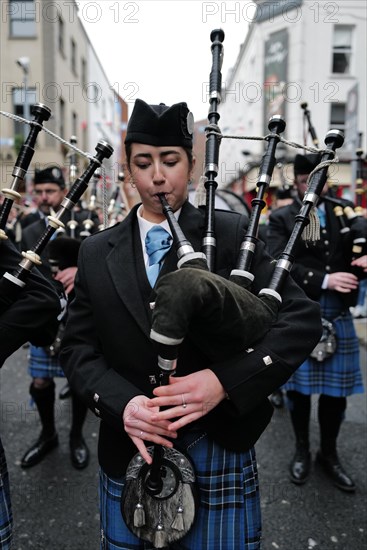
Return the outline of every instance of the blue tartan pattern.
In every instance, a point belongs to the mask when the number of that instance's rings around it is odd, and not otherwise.
[[[5,455],[3,447],[0,438],[0,550],[10,550],[12,539],[12,528],[13,520],[10,496],[9,479]]]
[[[336,331],[337,347],[336,351],[332,356],[321,363],[311,358],[307,359],[295,372],[282,388],[286,390],[293,390],[307,395],[316,394],[323,394],[335,397],[346,397],[353,394],[365,392],[360,367],[359,344],[354,325],[353,318],[349,311],[344,311],[342,315],[339,303],[335,296],[335,293],[325,292],[320,301],[321,315],[329,321],[334,320],[333,324]]]
[[[260,550],[261,528],[261,519],[260,498],[255,449],[242,453],[235,453],[225,449],[205,437],[187,450],[194,463],[200,495],[200,504],[193,527],[184,538],[170,545],[171,550]],[[120,508],[120,500],[125,478],[117,479],[110,478],[100,469],[100,478],[101,550],[153,550],[151,544],[140,540],[129,531],[122,518]]]
[[[28,367],[28,373],[34,378],[44,378],[65,377],[64,373],[60,365],[58,357],[52,357],[47,353],[46,349],[42,347],[38,347],[31,345],[30,347]]]

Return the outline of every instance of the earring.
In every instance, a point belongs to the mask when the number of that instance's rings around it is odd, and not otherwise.
[[[134,190],[136,187],[136,186],[132,180],[130,181],[130,185]]]

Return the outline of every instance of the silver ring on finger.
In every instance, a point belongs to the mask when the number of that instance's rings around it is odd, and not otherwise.
[[[184,394],[181,395],[182,401],[182,406],[185,410],[187,408],[187,404],[184,397]]]

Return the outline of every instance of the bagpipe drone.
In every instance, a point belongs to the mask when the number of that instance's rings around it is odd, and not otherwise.
[[[62,219],[65,213],[72,210],[81,198],[87,188],[88,184],[94,173],[101,165],[103,160],[110,157],[114,150],[106,141],[100,140],[96,146],[96,153],[94,157],[87,155],[89,164],[83,173],[72,184],[67,194],[64,198],[57,212],[47,217],[47,226],[42,234],[31,250],[21,252],[23,257],[17,268],[13,273],[6,272],[0,280],[0,314],[8,308],[17,298],[26,285],[28,277],[32,269],[42,263],[40,256],[56,231],[62,231],[65,227]],[[22,147],[17,159],[15,167],[13,171],[14,181],[11,189],[6,189],[2,191],[5,197],[0,209],[0,238],[7,238],[5,232],[6,222],[14,201],[20,197],[18,190],[21,182],[24,178],[34,153],[34,147],[38,133],[43,128],[42,123],[50,117],[51,111],[42,104],[37,104],[31,109],[34,116],[34,121],[30,123],[31,127],[28,138]],[[50,132],[54,137],[59,138]]]

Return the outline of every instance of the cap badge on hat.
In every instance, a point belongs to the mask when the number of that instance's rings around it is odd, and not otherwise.
[[[62,177],[62,174],[60,169],[56,167],[53,167],[51,171],[52,176],[56,179],[58,179]]]
[[[187,122],[187,130],[190,135],[192,135],[194,131],[194,117],[192,112],[190,110],[187,115],[186,124]]]

